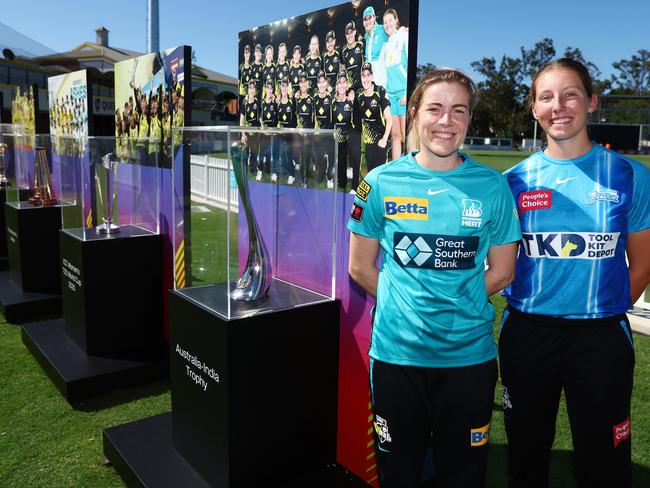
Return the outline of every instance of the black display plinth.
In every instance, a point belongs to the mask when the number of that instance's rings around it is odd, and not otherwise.
[[[5,203],[3,211],[5,219],[6,238],[8,262],[8,271],[0,273],[0,310],[9,322],[19,323],[44,317],[60,315],[61,311],[59,268],[59,254],[58,231],[61,225],[61,210],[60,206],[41,207],[18,206],[12,203]]]
[[[6,227],[4,207],[6,200],[6,188],[0,188],[0,256],[0,271],[4,271],[8,269],[8,257],[7,250]]]
[[[267,299],[280,303],[290,297],[311,295],[317,303],[228,321],[210,309],[213,304],[198,304],[192,290],[172,291],[170,295],[172,411],[168,437],[164,459],[179,455],[210,487],[287,486],[306,473],[318,471],[335,464],[336,452],[339,301],[323,301],[323,297],[287,283],[274,281]],[[159,467],[160,460],[139,461],[144,457],[136,446],[163,434],[150,426],[154,419],[108,429],[104,435],[105,453],[129,486],[205,486],[188,481],[174,485],[160,484],[146,475]],[[225,285],[201,288],[200,295],[210,287],[216,304],[225,293]]]
[[[66,321],[65,333],[86,353],[93,356],[121,357],[155,355],[160,356],[161,347],[166,349],[163,333],[162,237],[156,234],[142,235],[143,231],[135,226],[122,226],[118,235],[112,237],[91,233],[82,241],[80,232],[66,230],[60,231],[61,265],[61,285],[63,300],[63,315]]]
[[[88,399],[114,390],[126,388],[168,378],[168,361],[164,358],[156,360],[132,360],[90,356],[80,349],[65,333],[65,319],[26,324],[22,328],[22,341],[66,400],[74,406]]]
[[[87,240],[68,230],[60,232],[61,258],[61,285],[63,292],[63,319],[23,325],[23,341],[42,366],[66,399],[73,404],[115,389],[128,387],[165,378],[168,374],[168,346],[164,339],[164,330],[162,310],[162,240],[160,235],[142,235],[142,230],[125,225],[117,238],[90,234]]]
[[[172,446],[172,413],[167,413],[103,430],[103,443],[105,456],[111,463],[128,487],[185,488],[207,488],[211,487]],[[305,473],[296,474],[285,482],[271,483],[250,486],[305,488],[367,488],[368,485],[338,465],[325,465]],[[256,470],[256,459],[250,459],[250,470]]]

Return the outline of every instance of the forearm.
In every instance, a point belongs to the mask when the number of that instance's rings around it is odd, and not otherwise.
[[[500,272],[492,269],[488,269],[485,273],[485,283],[488,297],[493,294],[499,292],[509,285],[514,279],[514,275],[509,273]]]
[[[350,265],[349,273],[353,280],[363,288],[370,296],[376,297],[378,281],[379,269],[375,266],[368,268],[354,267]]]
[[[630,267],[629,271],[630,283],[630,292],[632,304],[636,302],[644,291],[650,282],[650,270],[646,269],[639,269],[634,267]]]
[[[391,133],[392,129],[392,116],[390,113],[390,109],[391,108],[387,107],[387,114],[385,111],[385,117],[386,125],[384,134],[383,138],[387,140]]]

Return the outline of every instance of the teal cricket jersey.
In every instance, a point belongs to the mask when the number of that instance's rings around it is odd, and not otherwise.
[[[388,164],[382,165],[369,172],[359,186],[348,225],[350,232],[380,240],[382,262],[380,269],[370,354],[372,358],[392,364],[426,367],[454,367],[478,364],[494,358],[497,354],[493,336],[494,310],[487,297],[484,278],[484,264],[489,248],[517,241],[521,238],[515,203],[506,181],[502,175],[462,154],[463,163],[450,171],[432,171],[422,167],[414,159],[415,152]]]

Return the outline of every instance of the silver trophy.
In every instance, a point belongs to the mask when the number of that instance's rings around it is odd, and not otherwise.
[[[248,226],[249,244],[247,263],[244,270],[231,291],[232,300],[243,301],[255,301],[265,297],[271,284],[272,270],[268,253],[258,227],[252,208],[248,186],[247,171],[248,147],[243,143],[238,141],[232,144],[230,153],[235,177],[239,191],[240,199],[245,211]]]
[[[117,170],[119,163],[115,161],[113,153],[109,153],[102,157],[102,162],[95,165],[95,179],[97,195],[98,212],[102,217],[102,223],[96,227],[97,234],[108,235],[119,233],[119,226],[113,222],[113,209],[117,194],[116,195],[117,187],[116,182]]]
[[[4,162],[5,154],[8,150],[8,145],[5,143],[0,143],[0,189],[9,187],[10,185],[5,173],[5,167]]]

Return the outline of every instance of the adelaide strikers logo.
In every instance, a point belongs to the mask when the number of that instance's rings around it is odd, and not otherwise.
[[[462,225],[470,227],[480,227],[482,222],[483,206],[481,201],[472,199],[462,199],[463,208],[462,213]]]

